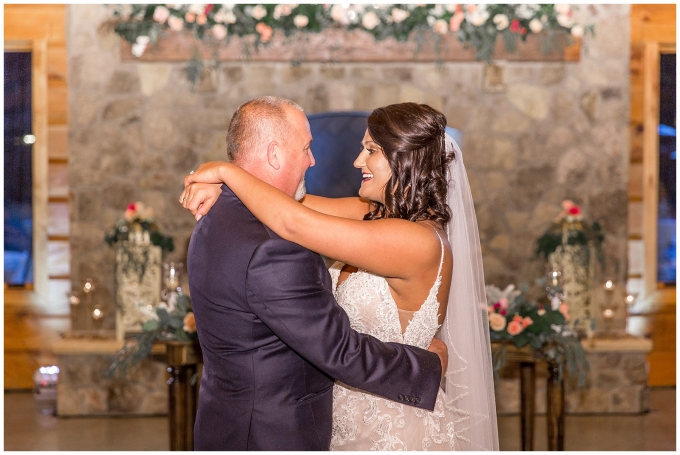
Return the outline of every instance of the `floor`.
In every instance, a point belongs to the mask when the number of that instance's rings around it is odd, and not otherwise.
[[[4,447],[5,451],[26,450],[103,450],[108,451],[131,450],[164,451],[169,450],[167,417],[106,418],[60,418],[39,413],[31,393],[5,392],[4,397]],[[674,451],[676,447],[676,388],[652,388],[650,395],[650,412],[639,416],[623,415],[594,415],[566,416],[565,449],[572,451],[593,450],[602,451],[617,450],[626,451]],[[520,426],[519,416],[500,416],[499,421],[500,449],[507,451],[520,450],[519,430]],[[534,443],[534,450],[547,450],[545,416],[537,416]]]

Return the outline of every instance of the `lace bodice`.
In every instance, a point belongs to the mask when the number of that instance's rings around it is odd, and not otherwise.
[[[339,274],[344,264],[337,261],[329,270],[333,283],[333,288],[336,299],[348,315],[353,329],[359,332],[369,334],[384,342],[396,342],[415,346],[425,349],[429,346],[438,328],[439,308],[437,296],[442,280],[441,274],[444,257],[444,247],[440,236],[441,256],[437,277],[425,301],[419,309],[415,312],[404,333],[402,334],[398,308],[391,293],[387,280],[362,269],[349,275],[346,280],[338,285]]]

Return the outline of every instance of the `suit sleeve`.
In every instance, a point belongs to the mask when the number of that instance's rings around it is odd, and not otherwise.
[[[352,386],[397,402],[433,411],[440,383],[441,366],[438,355],[422,349],[397,343],[384,343],[369,335],[359,333],[351,329],[348,317],[335,300],[330,289],[325,287],[317,272],[318,267],[314,254],[294,243],[278,239],[272,239],[261,244],[255,251],[251,259],[246,280],[246,290],[251,310],[287,345],[305,359],[330,376]]]

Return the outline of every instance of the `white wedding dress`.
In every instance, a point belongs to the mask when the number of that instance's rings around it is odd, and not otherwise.
[[[448,397],[441,388],[438,394],[434,411],[430,412],[363,392],[336,381],[333,392],[333,418],[331,450],[457,450],[457,438],[465,438],[464,431],[468,418],[463,411],[458,412],[453,397]],[[413,315],[403,335],[398,309],[385,279],[361,269],[351,274],[338,287],[338,280],[343,264],[337,261],[329,270],[332,279],[335,298],[349,316],[352,328],[359,332],[369,334],[384,342],[395,342],[427,349],[439,327],[438,321],[439,307],[437,295],[442,280],[441,273],[444,256],[444,244],[437,278],[422,306]]]

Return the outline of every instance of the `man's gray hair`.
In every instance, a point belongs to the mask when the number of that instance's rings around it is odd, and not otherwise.
[[[230,160],[241,165],[249,161],[250,153],[260,150],[270,142],[274,140],[281,142],[286,141],[289,127],[286,108],[294,108],[304,113],[303,108],[291,100],[273,96],[262,96],[248,101],[240,106],[233,115],[229,125],[227,137],[227,153]]]

